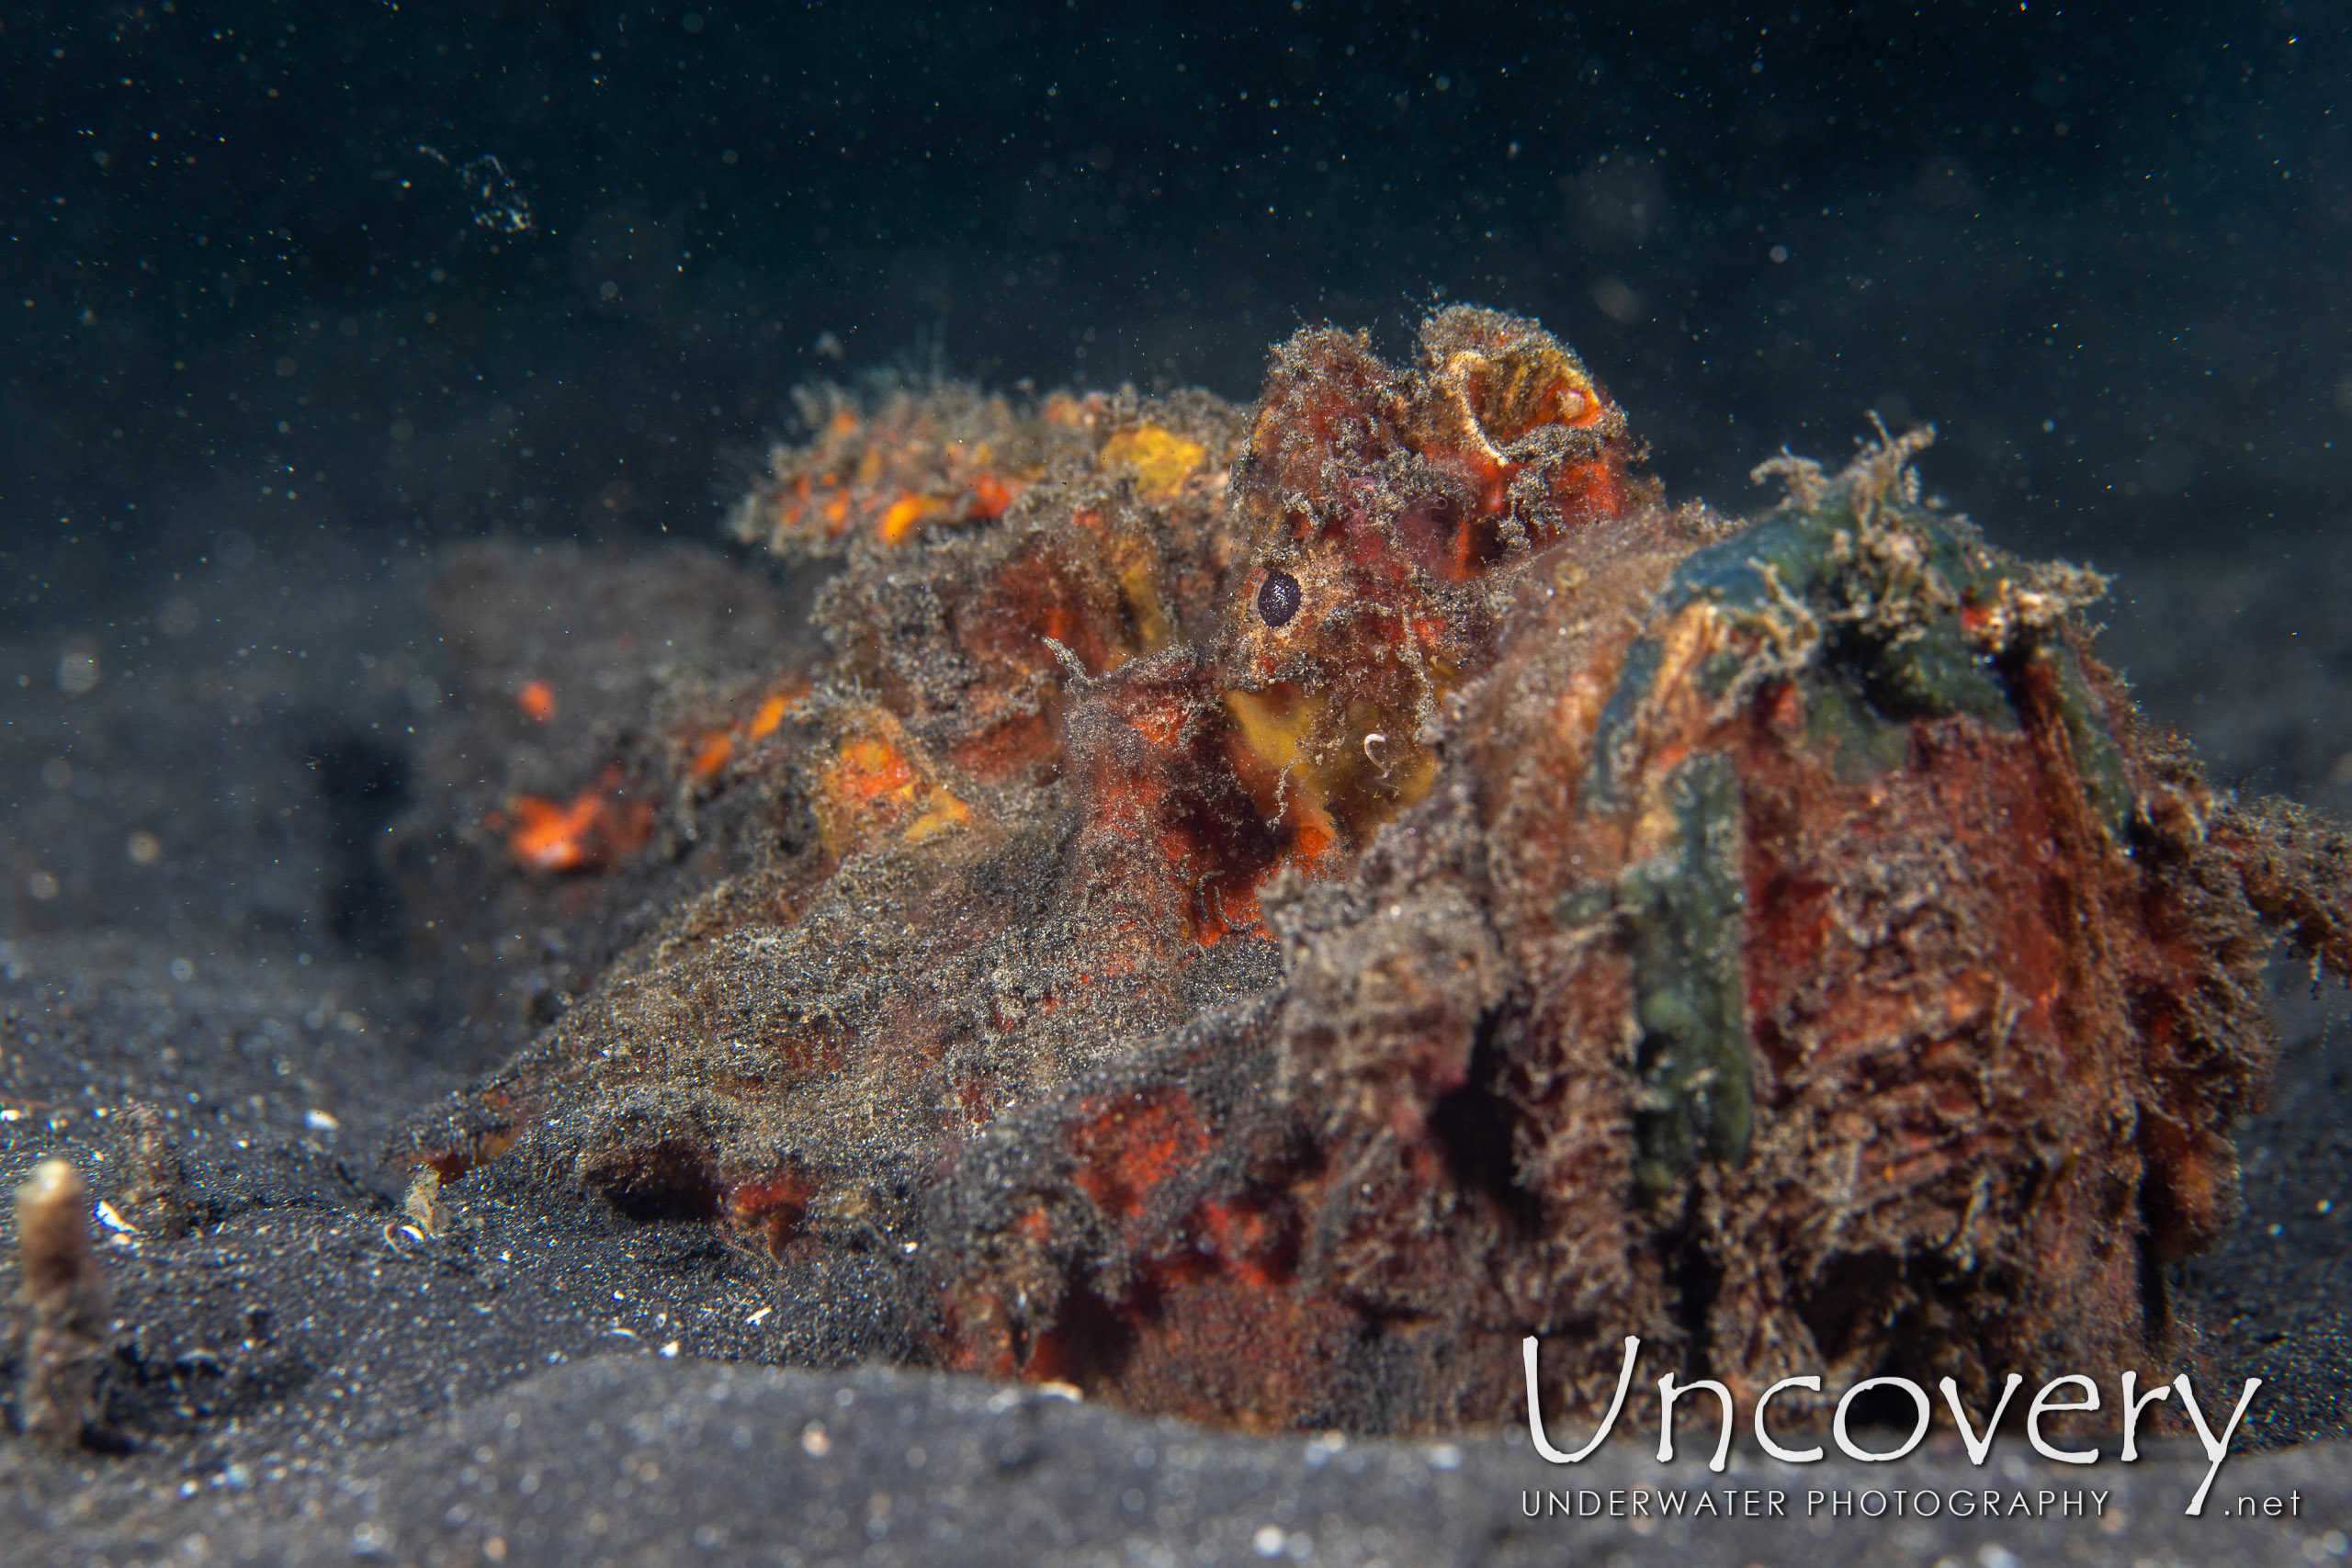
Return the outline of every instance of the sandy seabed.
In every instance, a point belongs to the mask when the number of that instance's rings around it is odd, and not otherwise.
[[[385,941],[369,840],[396,817],[417,730],[457,688],[424,615],[422,574],[350,593],[357,563],[324,554],[253,562],[175,589],[135,634],[107,633],[94,685],[58,676],[77,649],[22,642],[0,651],[9,935],[0,946],[0,1174],[12,1183],[47,1153],[74,1154],[103,1189],[114,1108],[137,1100],[168,1110],[197,1201],[196,1225],[169,1242],[113,1232],[102,1241],[120,1328],[105,1390],[121,1452],[70,1455],[0,1441],[0,1556],[10,1562],[580,1561],[1546,1562],[1669,1551],[1689,1562],[1884,1561],[1890,1553],[1992,1563],[2054,1556],[2248,1562],[2341,1556],[2352,1520],[2352,1450],[2344,1447],[2351,1140],[2343,1114],[2342,996],[2293,971],[2275,976],[2284,1046],[2267,1109],[2241,1127],[2246,1212],[2215,1251],[2174,1268],[2177,1309],[2195,1331],[2199,1385],[2267,1380],[2243,1434],[2263,1450],[2230,1461],[2202,1519],[2180,1514],[2206,1463],[2191,1450],[2083,1472],[2001,1455],[1999,1486],[2109,1492],[2103,1512],[1750,1518],[1527,1516],[1522,1497],[1568,1486],[1976,1490],[1963,1455],[1937,1444],[1888,1474],[1842,1463],[1708,1478],[1618,1445],[1566,1481],[1509,1432],[1414,1442],[1244,1438],[1087,1407],[1026,1388],[882,1369],[792,1370],[808,1353],[762,1267],[694,1222],[636,1223],[488,1182],[451,1196],[457,1224],[437,1242],[402,1228],[402,1178],[378,1158],[401,1120],[506,1055],[530,1031],[528,1009],[466,1026]],[[2293,647],[2276,627],[2313,625],[2352,570],[2344,551],[2288,562],[2124,561],[2102,647],[2155,716],[2189,731],[2222,779],[2242,778],[2341,810],[2352,800],[2352,692],[2331,646]]]

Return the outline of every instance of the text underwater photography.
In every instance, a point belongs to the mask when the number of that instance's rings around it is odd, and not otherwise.
[[[1841,4],[720,4],[716,0],[0,0],[0,1566],[403,1563],[1789,1565],[2330,1562],[2352,1556],[2352,11],[2318,5]]]

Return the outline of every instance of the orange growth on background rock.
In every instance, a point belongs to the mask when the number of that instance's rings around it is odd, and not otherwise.
[[[552,687],[546,681],[535,679],[525,683],[516,694],[515,702],[518,710],[526,717],[536,722],[544,724],[553,720],[558,711],[556,697]]]
[[[724,769],[734,754],[735,743],[733,736],[725,730],[707,732],[697,743],[689,762],[689,771],[697,781],[706,781],[714,777]]]
[[[595,787],[561,802],[533,795],[517,795],[509,804],[508,853],[517,864],[533,871],[551,873],[601,871],[635,853],[650,839],[654,824],[653,808],[644,802],[626,800],[618,793],[622,782],[617,768],[608,768]]]

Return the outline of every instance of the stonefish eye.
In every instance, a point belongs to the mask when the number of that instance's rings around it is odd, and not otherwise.
[[[1263,621],[1271,627],[1279,628],[1290,622],[1298,611],[1302,601],[1302,590],[1295,578],[1279,569],[1269,571],[1257,596],[1257,607]]]

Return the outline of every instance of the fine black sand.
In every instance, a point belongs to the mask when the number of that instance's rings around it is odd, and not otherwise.
[[[911,1372],[840,1368],[760,1265],[698,1223],[632,1223],[597,1203],[555,1204],[490,1168],[447,1193],[452,1223],[437,1240],[409,1227],[382,1147],[396,1123],[527,1037],[528,998],[465,1026],[435,975],[405,962],[379,843],[401,815],[439,709],[460,687],[423,610],[424,578],[327,552],[218,562],[118,628],[89,681],[53,638],[0,647],[0,852],[9,868],[0,980],[0,1181],[62,1152],[107,1195],[130,1157],[120,1118],[133,1101],[159,1109],[188,1173],[195,1224],[186,1235],[104,1235],[119,1329],[103,1384],[109,1451],[66,1454],[0,1438],[0,1561],[494,1561],[1549,1562],[1669,1551],[1681,1562],[2097,1559],[2256,1562],[2342,1555],[2352,1510],[2344,1389],[2351,1369],[2343,992],[2283,966],[2275,976],[2283,1046],[2269,1110],[2242,1129],[2246,1213],[2219,1250],[2173,1271],[2200,1391],[2266,1379],[2232,1460],[2199,1520],[2179,1511],[2206,1466],[2192,1451],[2124,1466],[2011,1474],[2023,1441],[2005,1438],[1987,1484],[2110,1491],[2109,1518],[1636,1522],[1522,1517],[1522,1488],[1703,1485],[1704,1472],[1663,1470],[1628,1443],[1581,1472],[1555,1472],[1525,1453],[1523,1433],[1465,1432],[1451,1444],[1243,1438],[1075,1406],[1045,1393]],[[2338,809],[2352,806],[2352,637],[2325,615],[2352,575],[2352,550],[2120,563],[2104,651],[2132,672],[2152,714],[2195,735],[2219,775]],[[1973,1486],[1982,1478],[1951,1449],[1889,1467],[1763,1471],[1744,1439],[1738,1485],[1808,1489]],[[2295,1516],[2251,1522],[2220,1517],[2239,1495],[2294,1495]],[[888,1287],[844,1270],[841,1300]]]

